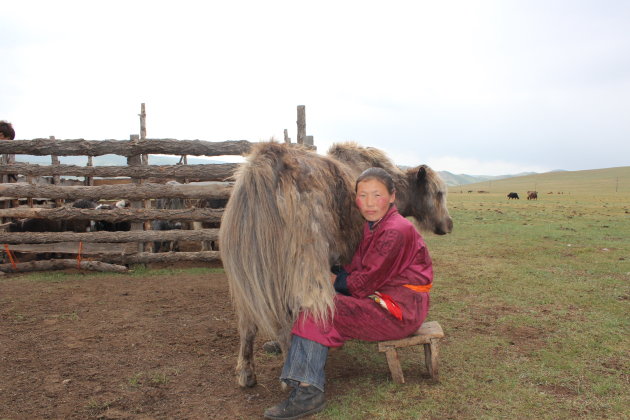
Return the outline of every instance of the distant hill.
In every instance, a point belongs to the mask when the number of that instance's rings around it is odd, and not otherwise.
[[[456,174],[446,171],[438,171],[439,174],[444,181],[448,186],[455,186],[464,185],[481,182],[492,180],[496,180],[508,178],[517,177],[535,174],[535,172],[527,172],[518,174],[493,176],[487,175],[478,175]]]
[[[95,166],[127,166],[127,161],[125,156],[113,155],[94,156],[93,162]],[[176,165],[180,160],[180,156],[162,155],[149,155],[149,163],[153,165]],[[42,165],[51,165],[51,160],[50,156],[41,156],[17,155],[16,160],[20,162],[25,162]],[[83,156],[61,156],[59,159],[61,164],[85,166],[87,162],[87,157]],[[188,155],[187,160],[189,164],[208,164],[225,163],[222,161],[210,159],[205,159],[189,156]]]
[[[493,193],[503,193],[516,192],[523,195],[530,190],[536,191],[540,194],[557,193],[569,194],[573,193],[590,194],[630,193],[630,166],[601,169],[576,171],[556,171],[539,174],[490,180],[459,186],[450,186],[449,191],[453,192],[482,191]]]

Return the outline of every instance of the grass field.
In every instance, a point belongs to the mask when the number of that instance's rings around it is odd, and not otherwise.
[[[439,321],[447,334],[441,349],[440,384],[410,383],[400,386],[374,382],[356,384],[356,393],[333,405],[322,418],[339,419],[383,418],[392,419],[630,419],[630,166],[590,171],[556,172],[450,188],[449,208],[455,224],[453,234],[442,237],[424,235],[434,259],[436,276],[429,319]],[[423,369],[420,355],[409,352],[401,356],[406,376]],[[351,343],[358,357],[383,363],[369,344]],[[527,190],[538,190],[538,201],[525,200]],[[519,192],[522,200],[508,200],[506,194],[512,191]]]
[[[630,198],[628,194],[606,195],[568,194],[543,196],[537,201],[509,200],[502,194],[464,194],[449,194],[450,209],[455,225],[453,233],[443,237],[424,235],[434,258],[436,277],[429,318],[441,322],[447,336],[441,350],[441,383],[436,385],[417,383],[403,385],[370,383],[356,384],[356,394],[335,404],[324,418],[361,419],[365,418],[410,419],[438,418],[467,419],[511,419],[630,418],[629,300],[630,296]],[[409,372],[423,370],[418,354],[403,355],[403,369]],[[359,357],[382,363],[368,344],[352,343]]]
[[[344,356],[360,365],[363,373],[348,392],[329,395],[329,407],[315,418],[327,419],[630,419],[630,307],[630,194],[626,182],[629,170],[622,168],[626,175],[619,174],[619,193],[603,187],[610,184],[610,172],[605,183],[596,177],[555,179],[553,191],[565,194],[545,194],[543,181],[538,181],[539,200],[507,200],[505,191],[521,191],[520,179],[493,182],[489,194],[470,193],[454,188],[449,196],[449,206],[454,222],[454,233],[444,236],[424,235],[434,260],[435,276],[429,319],[439,321],[447,334],[440,347],[440,383],[432,384],[424,373],[423,358],[417,349],[400,352],[407,383],[399,386],[383,375],[384,356],[376,351],[374,343],[348,342],[342,351]],[[533,189],[533,185],[522,184],[522,190]],[[137,275],[156,275],[151,270]]]
[[[598,195],[621,194],[630,195],[630,166],[591,170],[558,172],[551,172],[513,178],[464,185],[450,188],[452,193],[467,192],[488,191],[492,193],[501,193],[516,192],[524,199],[528,190],[538,191],[539,197],[550,193]]]

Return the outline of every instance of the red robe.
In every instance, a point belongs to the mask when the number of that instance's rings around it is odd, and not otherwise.
[[[371,227],[366,223],[364,228],[363,237],[350,263],[343,268],[348,274],[346,282],[350,296],[338,293],[335,297],[335,313],[331,323],[324,325],[315,321],[309,316],[300,315],[293,327],[292,333],[330,347],[340,347],[347,339],[357,339],[367,341],[377,341],[404,338],[417,330],[426,318],[429,306],[429,293],[414,291],[403,285],[430,285],[433,280],[432,262],[424,241],[413,225],[399,214],[395,206],[392,206],[383,218]],[[391,296],[402,310],[402,320],[397,319],[369,297],[377,291]]]

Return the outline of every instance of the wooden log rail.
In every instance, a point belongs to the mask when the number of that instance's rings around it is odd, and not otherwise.
[[[200,208],[178,209],[174,210],[152,209],[130,209],[98,210],[90,209],[68,208],[63,207],[50,209],[42,208],[22,208],[0,209],[0,217],[45,219],[54,220],[100,220],[112,222],[142,222],[146,220],[199,221],[203,221],[211,223],[220,223],[223,209]]]
[[[145,184],[130,184],[95,186],[70,186],[36,185],[25,183],[0,184],[0,196],[16,198],[38,198],[45,197],[51,199],[64,199],[68,200],[87,199],[96,200],[103,199],[108,200],[128,198],[139,199],[151,199],[163,197],[196,199],[205,198],[229,198],[233,184],[225,182],[207,184],[182,184],[178,185],[149,183]]]
[[[107,272],[116,272],[123,273],[128,271],[128,268],[124,266],[105,263],[97,261],[82,261],[79,263],[73,259],[57,259],[55,260],[34,261],[23,263],[18,263],[15,268],[10,264],[0,264],[0,273],[27,272],[38,271],[59,270],[71,268],[78,268],[88,270]]]
[[[157,241],[212,241],[218,239],[218,229],[202,229],[198,230],[179,230],[157,231],[134,231],[104,232],[106,231],[85,233],[65,232],[44,233],[22,232],[9,233],[7,232],[0,232],[0,244],[43,244],[65,242],[106,243],[142,242]]]
[[[15,162],[17,163],[0,166],[0,174],[22,174],[26,176],[52,176],[105,177],[155,178],[162,179],[185,178],[207,181],[223,181],[229,179],[238,167],[237,163],[215,164],[177,165],[113,166],[101,166],[53,165],[41,165]]]
[[[247,154],[251,147],[252,143],[244,140],[213,142],[198,140],[154,139],[148,139],[136,142],[129,140],[86,140],[82,139],[64,140],[40,139],[29,140],[15,140],[8,142],[0,142],[0,154],[22,154],[42,156],[46,155],[67,156],[100,156],[108,154],[115,154],[128,157],[144,154],[188,155],[201,156],[240,155]]]
[[[201,251],[199,252],[177,252],[153,253],[141,252],[129,255],[103,255],[100,259],[109,263],[126,264],[141,264],[161,262],[195,261],[212,262],[220,260],[220,251]]]
[[[152,253],[138,253],[130,255],[102,255],[103,262],[99,261],[88,261],[84,260],[79,263],[74,259],[64,259],[37,261],[22,263],[18,263],[16,269],[10,264],[0,264],[0,273],[5,273],[54,270],[73,268],[100,271],[127,272],[128,268],[120,264],[141,264],[161,262],[197,261],[212,262],[220,260],[220,254],[216,251],[204,251],[200,252],[184,252]]]

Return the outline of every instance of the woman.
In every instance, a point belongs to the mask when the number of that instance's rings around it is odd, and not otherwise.
[[[366,221],[362,240],[357,249],[350,264],[338,270],[330,277],[336,291],[334,315],[329,323],[323,324],[302,312],[293,327],[291,344],[280,379],[293,388],[288,399],[265,411],[265,417],[269,419],[295,419],[321,411],[325,406],[324,388],[325,384],[324,368],[329,347],[341,347],[346,340],[353,339],[376,341],[404,338],[418,329],[426,317],[429,305],[429,293],[433,277],[432,263],[424,241],[411,223],[399,214],[394,204],[395,192],[393,178],[382,168],[369,168],[358,177],[355,188],[357,206]]]

